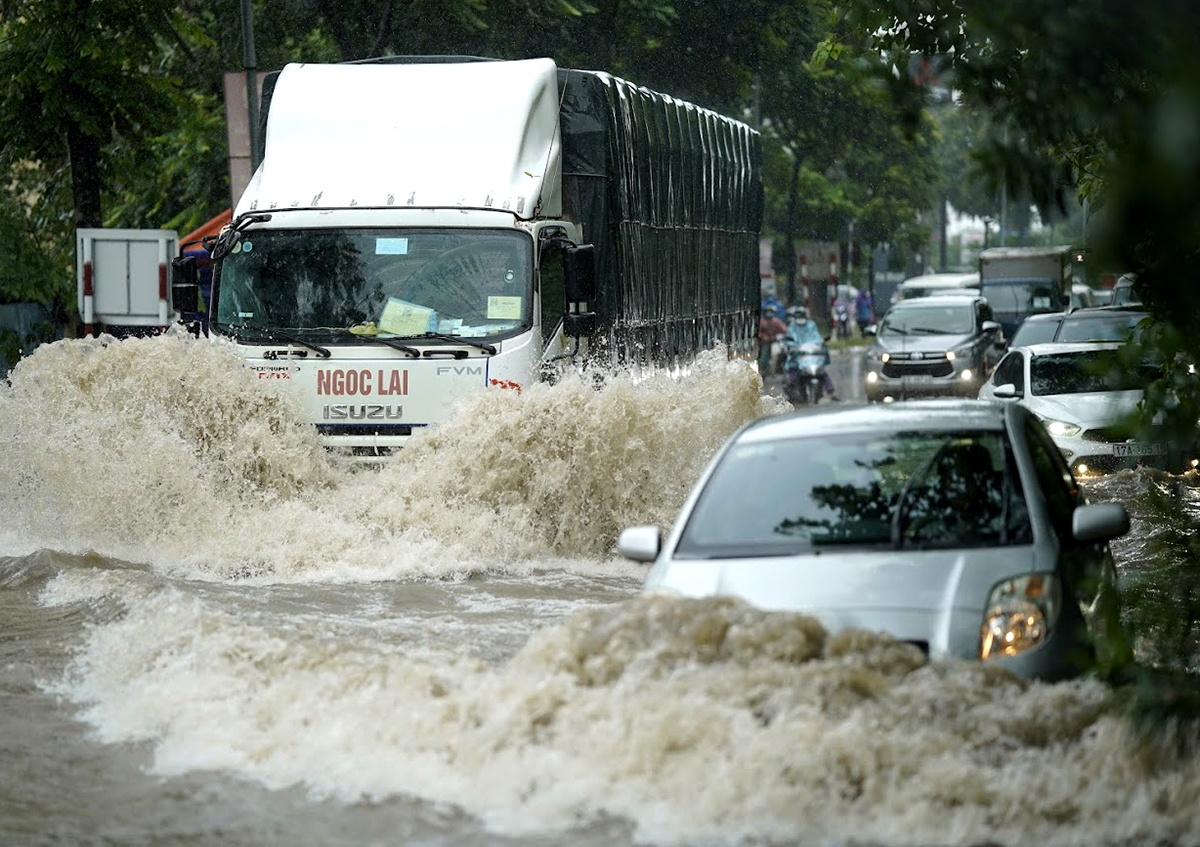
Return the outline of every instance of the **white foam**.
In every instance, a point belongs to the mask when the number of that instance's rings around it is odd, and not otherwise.
[[[1200,762],[1147,755],[1127,735],[1113,698],[1100,683],[1030,684],[981,664],[927,666],[915,648],[862,632],[829,637],[815,621],[799,616],[760,612],[734,601],[693,601],[654,596],[578,612],[560,625],[541,630],[514,659],[496,666],[377,640],[354,641],[302,630],[253,625],[173,589],[144,598],[123,619],[95,627],[60,692],[86,705],[83,715],[103,741],[151,741],[156,773],[168,776],[217,767],[275,788],[302,784],[317,796],[352,803],[405,795],[461,806],[499,832],[514,835],[563,831],[614,815],[634,821],[639,839],[668,843],[737,843],[741,838],[807,843],[954,844],[1198,843]]]
[[[485,391],[458,406],[452,420],[421,435],[378,473],[351,473],[324,450],[285,381],[258,381],[228,344],[173,333],[156,338],[64,341],[42,347],[11,371],[11,386],[0,385],[0,443],[8,445],[0,470],[0,504],[14,538],[65,552],[93,551],[187,578],[339,582],[404,578],[459,578],[485,571],[525,572],[552,559],[625,577],[637,566],[599,557],[612,549],[618,531],[631,523],[669,524],[699,470],[727,435],[750,418],[779,408],[759,395],[760,382],[752,366],[715,351],[702,357],[682,381],[659,371],[632,377],[611,374],[598,388],[592,378],[568,373],[556,385],[536,384],[523,392]]]

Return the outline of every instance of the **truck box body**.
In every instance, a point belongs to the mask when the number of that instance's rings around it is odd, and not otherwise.
[[[981,293],[989,301],[996,319],[1001,325],[1007,337],[1011,337],[1024,319],[1032,314],[1062,311],[1068,307],[1073,276],[1072,252],[1069,246],[1050,247],[1000,247],[983,250],[980,254],[980,277]]]
[[[748,357],[753,351],[758,300],[758,234],[763,210],[758,133],[735,120],[599,72],[558,69],[548,58],[517,61],[410,62],[288,66],[264,86],[265,140],[262,163],[234,211],[241,232],[215,264],[213,330],[236,338],[261,377],[292,379],[310,394],[314,419],[332,444],[371,449],[394,446],[416,427],[438,422],[461,394],[488,386],[513,388],[529,383],[546,361],[575,352],[610,362],[685,360],[717,341]],[[598,286],[594,303],[567,303],[552,264],[555,242],[593,243]],[[575,346],[562,333],[563,312],[585,307],[596,313],[595,328]],[[429,330],[453,337],[426,339]]]

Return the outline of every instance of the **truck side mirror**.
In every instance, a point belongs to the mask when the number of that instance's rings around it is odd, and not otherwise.
[[[172,302],[175,309],[181,313],[198,312],[198,270],[195,256],[184,256],[172,259]]]
[[[572,244],[565,247],[564,256],[565,287],[566,301],[592,303],[597,297],[597,284],[595,250],[594,246],[590,244],[576,245]]]

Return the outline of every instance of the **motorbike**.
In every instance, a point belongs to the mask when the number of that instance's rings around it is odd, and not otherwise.
[[[824,392],[827,353],[823,345],[809,342],[790,348],[787,359],[786,370],[785,396],[794,407],[818,404]]]
[[[775,335],[770,347],[770,373],[774,375],[784,374],[787,355],[786,337],[784,333],[780,333]]]

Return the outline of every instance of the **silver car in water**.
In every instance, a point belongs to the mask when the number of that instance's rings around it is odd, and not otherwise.
[[[775,415],[746,425],[727,441],[695,485],[665,542],[656,526],[631,527],[621,534],[617,549],[631,559],[653,563],[643,589],[700,597],[733,595],[763,609],[799,612],[816,617],[831,631],[850,628],[884,632],[922,648],[933,659],[985,660],[1025,676],[1055,679],[1074,676],[1105,657],[1113,641],[1096,639],[1096,628],[1117,626],[1116,576],[1107,542],[1129,531],[1127,510],[1119,503],[1088,504],[1042,423],[1022,406],[973,400],[899,403],[814,414]]]

